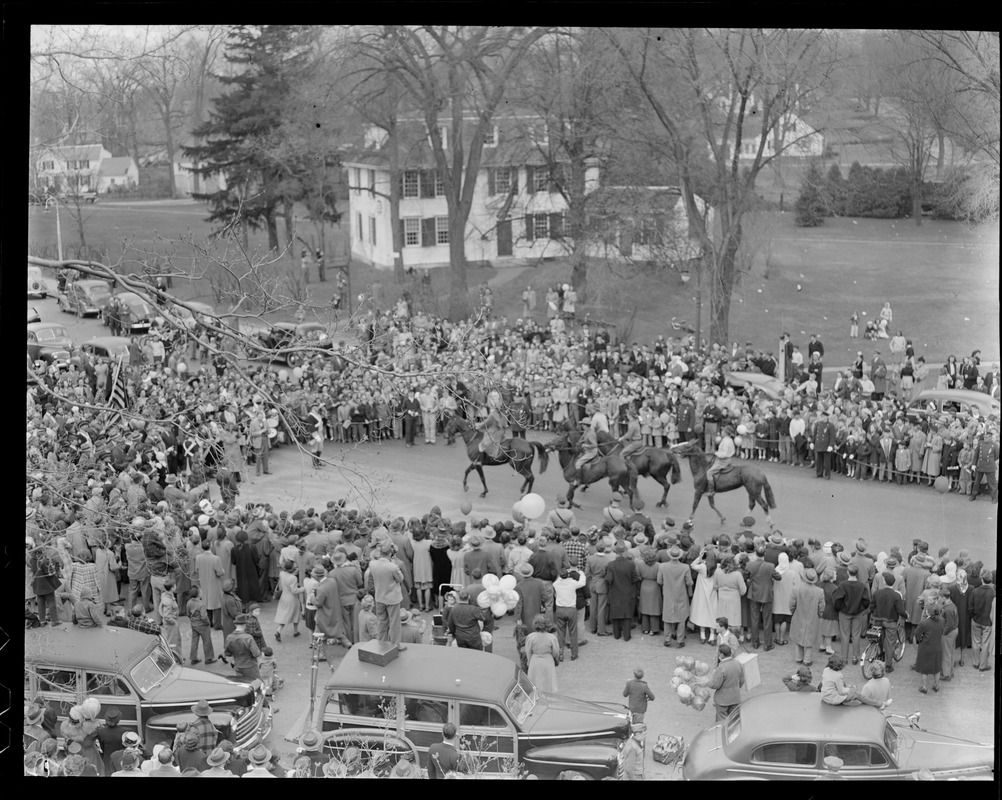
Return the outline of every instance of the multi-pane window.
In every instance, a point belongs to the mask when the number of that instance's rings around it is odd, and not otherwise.
[[[449,244],[449,236],[448,217],[435,217],[436,243],[440,245]]]
[[[488,126],[488,127],[484,134],[483,145],[485,147],[496,147],[498,138],[496,126]]]
[[[533,233],[532,238],[537,239],[549,238],[549,215],[545,214],[534,214],[531,216]]]
[[[48,160],[42,162],[42,169],[48,171],[54,171],[54,161]]]
[[[369,226],[370,242],[372,245],[376,245],[376,218],[373,216],[369,216]]]
[[[655,245],[658,241],[658,225],[654,219],[644,219],[640,225],[636,240],[637,244],[644,245]]]
[[[511,191],[512,179],[511,168],[498,168],[495,173],[495,193],[507,195]]]
[[[77,162],[79,169],[87,169],[91,166],[89,160],[81,160]]]
[[[421,246],[421,222],[420,218],[403,218],[404,230],[404,246]]]
[[[550,179],[549,170],[545,168],[536,168],[533,172],[533,190],[536,192],[549,192]]]
[[[419,197],[419,172],[414,170],[404,172],[403,185],[403,197],[408,198],[415,198]]]
[[[434,170],[434,188],[435,196],[445,196],[445,191],[444,182],[440,170]]]
[[[351,183],[351,188],[357,190],[361,190],[361,172],[359,168],[352,168]]]

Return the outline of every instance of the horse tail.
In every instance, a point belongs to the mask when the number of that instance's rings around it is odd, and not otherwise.
[[[666,453],[670,460],[671,472],[671,484],[673,485],[681,482],[681,465],[677,456],[669,450],[665,450]]]
[[[763,487],[767,503],[770,509],[775,509],[777,508],[773,492],[767,478],[763,478]]]
[[[545,472],[548,465],[548,452],[542,444],[538,442],[531,442],[532,446],[539,458],[540,464],[539,472],[541,474]]]

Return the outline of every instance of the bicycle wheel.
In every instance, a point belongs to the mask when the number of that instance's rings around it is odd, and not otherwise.
[[[902,631],[899,635],[896,645],[892,654],[893,660],[896,662],[901,661],[906,650],[907,644],[907,640]]]
[[[870,679],[872,674],[872,665],[874,661],[879,659],[880,652],[879,643],[875,642],[870,642],[865,649],[861,661],[861,671],[864,679]]]

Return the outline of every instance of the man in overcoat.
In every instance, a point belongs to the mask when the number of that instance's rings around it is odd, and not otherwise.
[[[689,566],[681,562],[682,550],[674,545],[668,551],[669,561],[658,564],[657,582],[662,588],[662,619],[664,623],[665,635],[664,647],[672,647],[675,643],[679,647],[685,647],[685,627],[690,611],[690,602],[694,584]]]

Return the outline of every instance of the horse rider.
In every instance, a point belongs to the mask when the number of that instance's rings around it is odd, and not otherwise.
[[[624,445],[621,455],[624,460],[639,453],[644,449],[638,415],[636,408],[631,404],[627,409],[627,416],[628,422],[626,431],[623,436],[619,437],[618,441]]]
[[[580,454],[574,465],[576,472],[575,483],[584,483],[583,470],[586,464],[598,457],[599,453],[598,444],[598,426],[593,416],[582,419],[581,425],[587,427],[579,442]]]
[[[707,470],[706,476],[707,480],[707,493],[710,498],[715,494],[715,475],[731,467],[731,458],[737,453],[733,437],[735,433],[733,428],[729,425],[725,425],[713,462]]]
[[[478,447],[479,452],[495,460],[502,458],[501,445],[507,427],[507,423],[500,409],[502,402],[500,393],[493,389],[488,395],[486,399],[488,414],[486,418],[474,427],[478,430],[482,430],[484,434]]]

